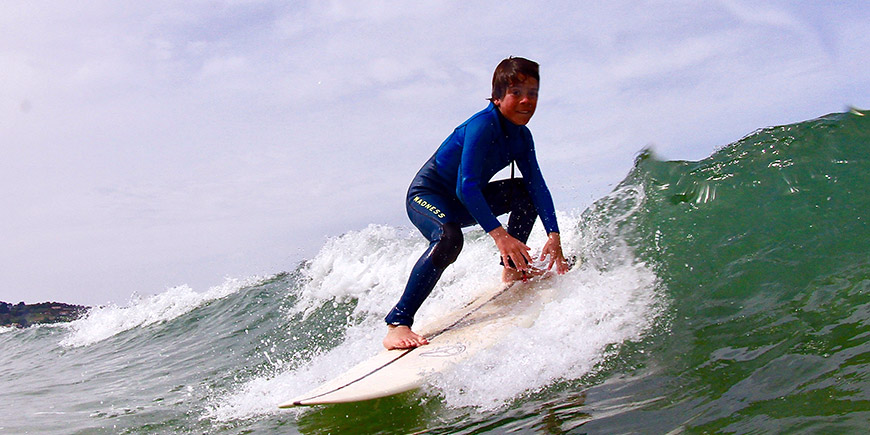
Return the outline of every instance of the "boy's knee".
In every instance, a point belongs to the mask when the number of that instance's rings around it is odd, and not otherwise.
[[[464,239],[460,225],[453,223],[448,223],[443,226],[442,233],[440,239],[432,252],[432,260],[434,265],[440,269],[444,269],[455,261],[463,247]]]

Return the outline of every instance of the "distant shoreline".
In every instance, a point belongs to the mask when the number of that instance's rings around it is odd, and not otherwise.
[[[90,309],[90,307],[56,302],[45,302],[34,304],[26,304],[23,302],[16,304],[12,304],[0,301],[0,326],[10,326],[23,328],[38,324],[68,322],[76,319],[85,313]]]

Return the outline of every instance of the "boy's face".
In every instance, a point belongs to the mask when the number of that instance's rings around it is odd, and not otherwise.
[[[516,125],[526,125],[530,120],[535,111],[537,102],[539,85],[536,79],[529,77],[522,82],[509,86],[502,98],[493,100],[494,105],[498,107],[503,116]]]

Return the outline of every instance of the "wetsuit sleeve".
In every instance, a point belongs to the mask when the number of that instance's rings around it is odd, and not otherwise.
[[[522,173],[533,202],[540,218],[547,233],[555,232],[559,232],[554,205],[551,194],[546,184],[536,158],[533,141],[531,134],[527,129],[524,135],[527,146],[524,155],[516,159],[517,165]]]
[[[482,180],[484,160],[487,151],[495,140],[495,135],[499,128],[492,119],[485,117],[479,117],[466,125],[466,129],[460,163],[458,168],[456,194],[471,215],[481,226],[486,233],[502,225],[497,219],[486,201],[482,191],[483,186],[489,180]]]

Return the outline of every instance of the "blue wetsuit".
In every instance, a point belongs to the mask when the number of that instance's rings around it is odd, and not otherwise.
[[[487,108],[477,113],[455,129],[420,170],[410,185],[406,205],[409,218],[430,242],[430,246],[415,265],[399,303],[390,312],[385,319],[388,324],[412,326],[414,314],[434,287],[445,268],[455,260],[463,245],[462,227],[480,224],[486,233],[500,226],[496,216],[510,212],[507,232],[525,244],[538,214],[547,232],[559,232],[552,199],[536,159],[532,137],[528,127],[515,125],[501,115],[497,107],[490,103]],[[508,166],[515,161],[524,178],[488,182],[496,173]]]

